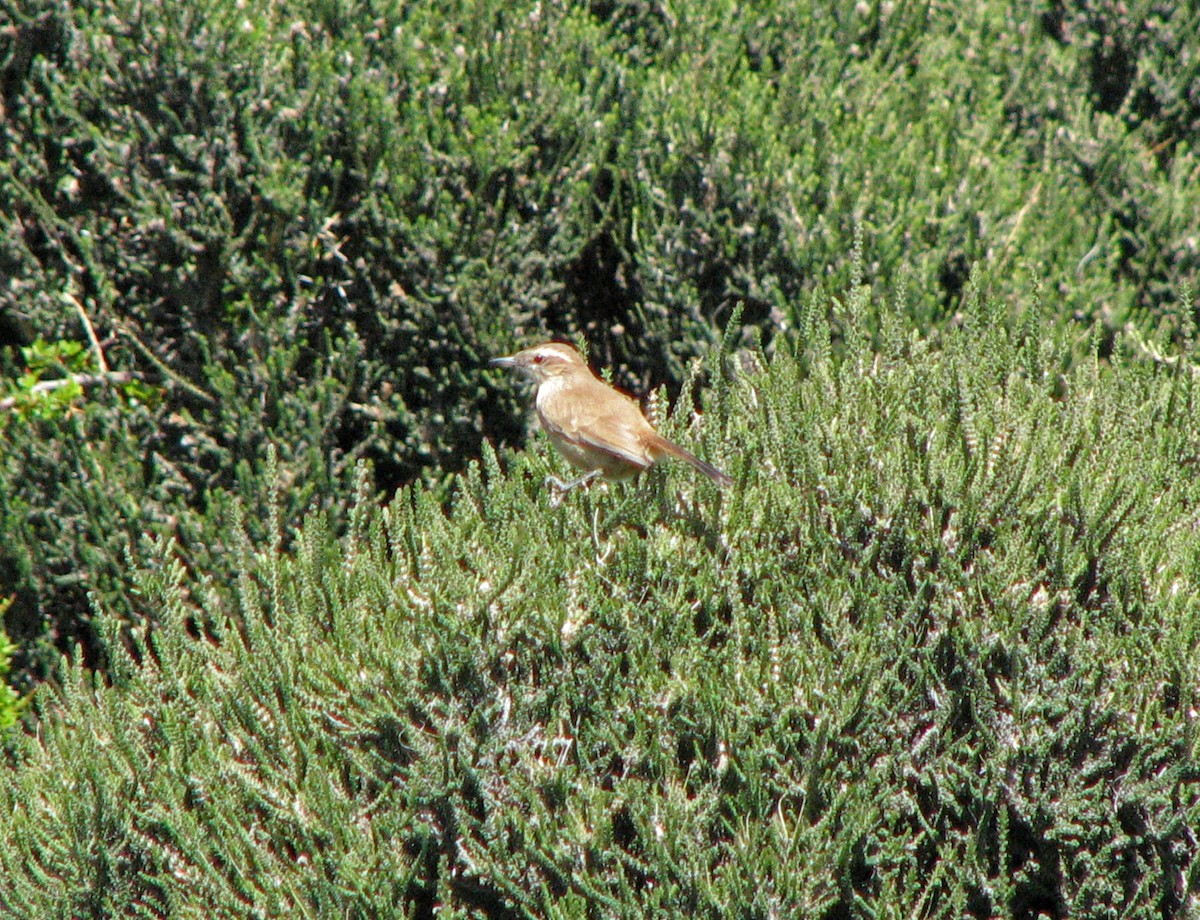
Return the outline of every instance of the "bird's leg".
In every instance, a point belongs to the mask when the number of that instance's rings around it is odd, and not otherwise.
[[[552,503],[556,506],[562,499],[562,495],[578,487],[588,484],[601,475],[602,471],[597,469],[588,472],[567,482],[563,481],[552,475],[546,477],[545,484],[557,493],[552,497]]]
[[[597,565],[603,569],[612,553],[614,543],[610,543],[602,548],[599,533],[600,508],[597,506],[593,508],[592,525],[592,531],[593,543],[595,548]]]
[[[602,474],[600,469],[596,469],[582,475],[565,483],[560,479],[552,475],[547,477],[545,481],[547,485],[559,492],[567,492],[589,483]]]

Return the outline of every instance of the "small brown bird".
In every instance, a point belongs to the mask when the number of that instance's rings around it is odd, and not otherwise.
[[[580,353],[568,344],[549,342],[530,347],[510,356],[492,359],[491,365],[516,368],[536,382],[535,408],[544,430],[569,463],[584,473],[566,484],[551,476],[550,483],[563,492],[602,476],[608,480],[628,479],[642,472],[668,456],[683,460],[722,487],[733,482],[728,475],[657,433],[646,419],[635,401],[594,375]]]

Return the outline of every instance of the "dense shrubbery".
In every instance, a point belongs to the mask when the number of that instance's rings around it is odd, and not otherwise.
[[[8,678],[12,655],[17,650],[4,633],[0,630],[0,731],[6,730],[15,723],[23,707],[24,702],[8,683]],[[0,615],[6,610],[11,600],[0,601]]]
[[[185,566],[165,542],[138,587],[159,622],[128,635],[106,619],[112,685],[77,667],[39,704],[46,717],[37,736],[16,739],[0,801],[0,864],[10,916],[432,916],[517,917],[1179,916],[1196,905],[1198,610],[1196,427],[1197,375],[1150,365],[1062,369],[1069,353],[1041,335],[1010,335],[976,303],[939,350],[892,321],[877,352],[853,335],[843,359],[828,357],[829,326],[814,316],[800,350],[730,355],[731,379],[718,370],[702,422],[682,405],[667,429],[734,471],[739,482],[724,493],[680,467],[635,487],[592,491],[551,509],[539,487],[551,461],[542,449],[469,467],[444,508],[429,489],[404,489],[381,508],[364,477],[342,537],[321,512],[287,535],[284,508],[273,508],[263,543],[234,514],[227,551],[240,576],[231,593]],[[867,303],[860,289],[840,315],[853,330]]]
[[[1197,460],[1195,304],[1200,248],[1198,13],[1162,3],[1053,2],[1034,14],[1000,4],[469,3],[317,2],[279,4],[0,0],[0,372],[0,593],[27,683],[64,665],[57,691],[42,691],[37,736],[13,739],[0,811],[0,854],[10,915],[383,915],[590,916],[681,911],[709,916],[1168,916],[1196,908]],[[634,390],[665,383],[678,436],[689,441],[698,380],[710,394],[702,444],[740,482],[722,496],[678,471],[548,510],[537,487],[551,462],[537,445],[504,475],[492,447],[522,440],[523,393],[483,368],[486,357],[548,334],[587,336],[595,360]],[[383,506],[353,483],[368,460]],[[724,334],[721,363],[694,368]]]
[[[1055,292],[1059,320],[1101,321],[1109,337],[1132,316],[1153,324],[1175,301],[1170,286],[1196,281],[1200,188],[1192,146],[1198,115],[1194,14],[1155,5],[1053,4],[1039,20],[998,3],[962,10],[917,4],[847,6],[614,3],[560,8],[553,4],[298,3],[290,6],[5,0],[0,40],[0,275],[0,348],[14,377],[21,369],[15,345],[86,338],[73,297],[93,323],[110,367],[162,392],[157,401],[98,391],[82,417],[7,428],[0,484],[0,518],[8,535],[0,572],[17,599],[9,620],[28,652],[40,638],[90,644],[88,592],[132,620],[150,614],[127,589],[124,559],[145,559],[146,535],[171,533],[197,567],[220,572],[223,540],[215,514],[232,493],[261,508],[260,468],[267,443],[285,444],[290,521],[312,504],[340,505],[355,457],[372,458],[382,488],[460,468],[488,440],[516,440],[521,416],[515,396],[479,375],[482,359],[536,334],[583,332],[626,385],[681,384],[685,367],[737,307],[767,339],[796,329],[798,307],[816,288],[842,289],[854,227],[866,233],[872,279],[908,278],[909,308],[922,327],[956,314],[972,263],[1000,301],[1018,302],[1036,280]]]

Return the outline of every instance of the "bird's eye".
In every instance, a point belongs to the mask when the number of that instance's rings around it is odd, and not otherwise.
[[[533,362],[536,364],[542,364],[545,360],[545,355],[538,354],[533,356]]]

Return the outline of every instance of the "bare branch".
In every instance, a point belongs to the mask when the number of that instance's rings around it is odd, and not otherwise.
[[[1162,354],[1154,344],[1146,340],[1138,331],[1133,323],[1127,323],[1123,330],[1127,338],[1141,355],[1155,362],[1166,366],[1173,367],[1182,361],[1188,361],[1188,357],[1179,355],[1170,356]],[[1189,363],[1184,368],[1195,375],[1200,373],[1200,366]]]
[[[76,297],[69,293],[63,293],[63,298],[74,306],[82,321],[96,357],[98,366],[102,374],[109,374],[109,369],[102,348],[94,327],[83,306]]]
[[[125,324],[119,321],[115,323],[118,333],[126,337],[144,357],[148,360],[167,378],[168,382],[187,392],[197,399],[210,406],[217,405],[217,399],[173,370],[160,358]]]
[[[42,393],[54,391],[70,384],[75,383],[82,387],[99,386],[119,386],[130,382],[138,376],[131,372],[122,371],[120,372],[107,372],[100,374],[75,374],[68,377],[42,381],[32,385],[29,389],[28,393]],[[10,411],[22,400],[23,396],[12,396],[0,400],[0,411]]]

